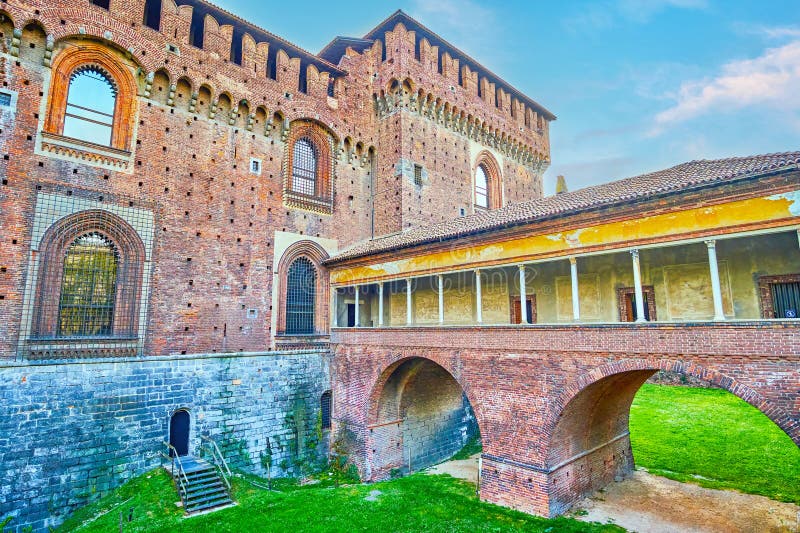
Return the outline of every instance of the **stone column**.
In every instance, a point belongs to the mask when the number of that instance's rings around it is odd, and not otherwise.
[[[643,292],[641,279],[640,264],[639,251],[638,249],[630,250],[632,258],[635,295],[636,312],[637,314],[636,322],[646,322]]]
[[[571,275],[571,288],[573,312],[573,319],[576,323],[580,321],[579,285],[578,279],[577,262],[575,257],[569,258]]]
[[[378,287],[378,326],[380,327],[384,325],[384,282],[379,282]]]
[[[709,264],[712,288],[712,292],[714,307],[714,321],[725,321],[721,289],[716,251],[716,240],[705,240],[708,252]]]
[[[437,277],[438,281],[438,312],[439,324],[444,324],[444,286],[443,275],[439,274]]]
[[[482,296],[481,275],[481,271],[478,269],[475,270],[476,301],[476,315],[477,323],[480,324],[482,323]]]
[[[519,269],[520,298],[521,312],[520,310],[521,324],[528,324],[527,308],[526,303],[526,290],[525,269],[524,265],[519,265],[518,269]]]
[[[406,307],[407,305],[406,321],[407,325],[412,325],[412,295],[411,280],[409,277],[406,281]]]
[[[331,327],[338,327],[338,288],[331,288],[330,299],[330,307],[331,323]]]
[[[357,284],[355,287],[355,311],[354,326],[359,328],[360,324],[360,292],[359,287]]]

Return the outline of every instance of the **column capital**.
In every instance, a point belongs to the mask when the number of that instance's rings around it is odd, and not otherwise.
[[[716,240],[714,239],[709,239],[704,241],[707,247],[710,248],[715,248],[716,244]]]
[[[629,251],[634,258],[638,258],[639,256],[639,249],[633,249]]]
[[[518,269],[521,271],[525,269],[526,265],[522,264],[520,264],[519,266],[518,264]]]
[[[575,265],[577,260],[577,258],[573,256],[568,258],[571,265]]]

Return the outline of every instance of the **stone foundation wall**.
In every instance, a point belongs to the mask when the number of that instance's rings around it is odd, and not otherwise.
[[[269,437],[273,463],[273,475],[291,474],[298,446],[296,435],[301,435],[300,453],[316,457],[326,451],[327,434],[315,448],[321,394],[330,388],[329,359],[326,351],[300,351],[259,354],[159,357],[109,361],[47,362],[0,365],[0,469],[0,520],[12,514],[11,532],[29,523],[38,532],[61,522],[74,509],[96,499],[131,478],[160,465],[168,436],[170,416],[178,409],[187,409],[191,416],[190,453],[199,453],[205,435],[213,438],[232,467],[259,472]],[[291,419],[297,420],[297,432]]]

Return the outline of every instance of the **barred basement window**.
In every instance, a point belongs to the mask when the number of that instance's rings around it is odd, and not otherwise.
[[[111,145],[117,90],[111,78],[97,67],[89,65],[75,70],[71,76],[67,99],[63,131],[63,135],[77,139],[107,146]]]
[[[107,336],[112,334],[119,258],[113,243],[98,233],[91,233],[80,237],[68,248],[64,261],[59,309],[57,337]]]
[[[420,165],[415,164],[414,167],[414,184],[417,186],[421,186],[423,185],[422,166]]]
[[[312,262],[303,256],[293,262],[289,268],[287,279],[286,314],[286,334],[314,334],[314,317],[316,290],[316,270]]]
[[[332,391],[327,391],[322,394],[320,402],[321,412],[321,425],[322,429],[331,429]]]
[[[800,313],[800,282],[784,282],[770,283],[770,288],[772,299],[774,318],[783,318],[794,319],[798,318],[798,313]]]
[[[292,190],[297,193],[313,196],[316,194],[317,170],[317,155],[315,145],[307,138],[301,138],[296,141],[293,148],[292,175]]]

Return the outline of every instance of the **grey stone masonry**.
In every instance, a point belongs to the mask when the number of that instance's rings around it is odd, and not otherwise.
[[[177,410],[186,409],[190,415],[190,453],[199,454],[206,435],[214,439],[231,466],[260,473],[269,442],[274,475],[293,474],[304,456],[316,461],[324,451],[326,437],[313,441],[319,435],[318,422],[321,395],[330,388],[329,359],[328,351],[290,351],[253,354],[247,353],[117,359],[0,364],[0,520],[14,516],[6,530],[19,531],[28,524],[37,532],[61,523],[71,511],[98,498],[133,477],[160,465],[169,439],[170,416]]]

